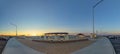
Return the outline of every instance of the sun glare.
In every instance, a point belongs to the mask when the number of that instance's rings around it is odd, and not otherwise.
[[[30,34],[33,36],[37,36],[37,34],[33,33],[34,34]]]

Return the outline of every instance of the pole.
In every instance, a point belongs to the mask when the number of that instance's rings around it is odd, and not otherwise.
[[[95,10],[94,12],[95,8],[104,0],[101,0],[95,4],[92,8],[92,12],[93,16],[92,14],[93,20],[92,18],[93,24],[93,32],[92,37],[93,35],[92,39],[93,38],[96,36],[95,33],[95,17],[94,16],[95,12],[94,14]]]
[[[18,36],[17,31],[17,24],[16,27],[16,36]]]
[[[94,15],[94,8],[92,8],[93,10],[92,9],[93,13],[92,11],[93,15],[93,34],[92,34],[94,38],[95,33],[95,29],[94,22],[95,22]]]
[[[17,25],[12,23],[9,23],[14,26],[15,26],[16,30],[16,36],[18,36],[18,34]]]

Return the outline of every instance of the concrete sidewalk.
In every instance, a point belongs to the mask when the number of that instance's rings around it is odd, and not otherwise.
[[[19,42],[14,38],[11,38],[8,42],[2,54],[44,54],[42,53],[37,51],[24,45]]]
[[[103,37],[98,39],[97,38],[96,42],[89,46],[74,52],[71,54],[116,54],[114,49],[111,43],[107,38]]]

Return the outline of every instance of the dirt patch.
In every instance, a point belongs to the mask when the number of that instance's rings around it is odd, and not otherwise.
[[[59,43],[48,43],[44,42],[46,43],[42,42],[38,42],[27,40],[22,39],[18,39],[19,41],[25,45],[30,47],[38,51],[48,54],[69,54],[73,52],[88,46],[94,42],[95,41],[88,41],[90,40],[82,41],[77,41],[73,42],[61,43],[63,42]]]

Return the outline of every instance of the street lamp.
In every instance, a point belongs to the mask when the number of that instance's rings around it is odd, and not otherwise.
[[[92,38],[96,37],[95,32],[95,23],[94,25],[95,21],[94,16],[94,11],[97,6],[102,2],[104,1],[102,0],[101,0],[95,4],[92,8],[93,20],[93,32],[92,36],[94,36]]]
[[[14,26],[15,26],[16,30],[16,36],[18,36],[18,34],[17,31],[18,33],[17,29],[17,25],[12,23],[9,23]]]

